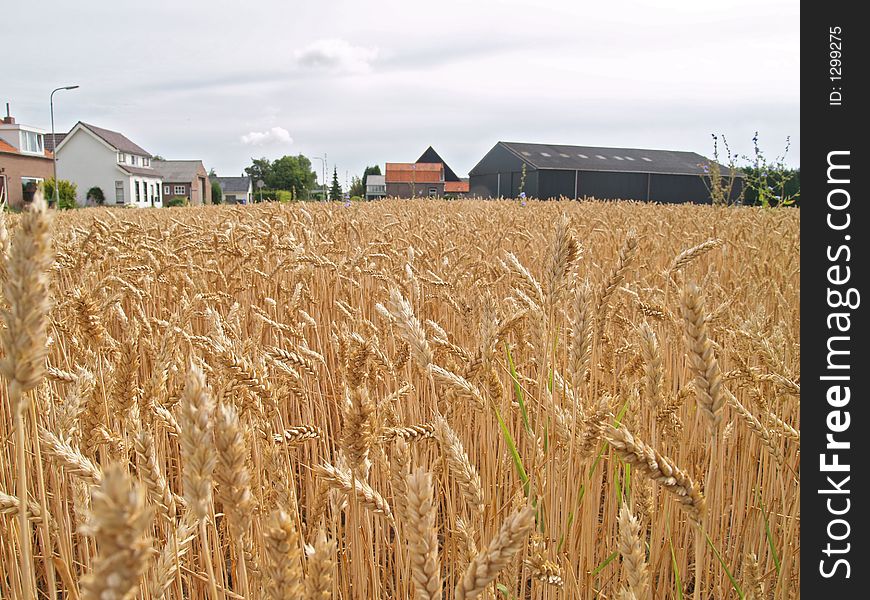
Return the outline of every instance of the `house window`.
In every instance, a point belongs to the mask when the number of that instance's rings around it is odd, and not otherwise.
[[[177,195],[185,195],[185,186],[183,185],[175,185],[174,188],[174,194]]]
[[[21,143],[20,147],[23,152],[43,154],[44,150],[44,145],[43,136],[35,132],[25,131],[21,131],[20,134]]]
[[[143,157],[143,166],[148,167],[146,166],[150,166],[150,159]]]
[[[135,166],[136,164],[137,166],[138,158],[136,155],[131,155],[131,164]]]
[[[156,185],[156,192],[157,202],[161,201],[162,191],[162,187],[161,183],[158,182]]]
[[[141,194],[140,183],[137,179],[137,181],[135,181],[136,201],[137,203],[141,203]]]
[[[126,156],[124,153],[120,153],[119,151],[118,156],[119,163],[125,163],[126,161]]]
[[[433,197],[437,196],[437,188],[431,187],[430,187],[428,191],[428,195],[431,197]]]
[[[124,191],[124,182],[119,180],[115,181],[115,188],[116,204],[122,204],[125,202]]]

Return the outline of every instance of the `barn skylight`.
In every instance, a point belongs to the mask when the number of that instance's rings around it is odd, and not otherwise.
[[[522,154],[525,156],[531,157],[533,155],[530,152],[526,151],[522,151]]]
[[[560,153],[560,156],[564,158],[570,158],[570,155],[564,153]]]
[[[619,160],[623,160],[623,158],[619,156],[613,156],[614,159]]]
[[[588,159],[588,156],[584,154],[577,154],[577,156],[584,159]]]
[[[550,157],[551,155],[549,153],[545,152],[540,152],[541,156],[546,157]]]
[[[641,157],[642,159],[643,160],[648,162],[652,162],[652,159],[645,157]]]
[[[602,155],[598,154],[596,157],[603,160],[606,160],[606,157]]]
[[[629,156],[626,156],[625,159],[629,161],[634,161],[635,159]]]

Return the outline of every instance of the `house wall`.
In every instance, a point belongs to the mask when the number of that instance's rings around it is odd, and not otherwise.
[[[164,181],[164,197],[168,198],[170,197],[179,196],[191,198],[191,182],[184,182]],[[176,192],[176,186],[180,186],[184,189],[180,192]]]
[[[396,183],[388,182],[386,185],[386,192],[388,196],[403,198],[420,197],[426,197],[430,196],[429,192],[432,187],[436,190],[435,197],[442,197],[444,194],[444,186],[443,182],[437,183],[418,183],[414,184],[408,183]]]
[[[100,187],[106,199],[106,204],[115,204],[115,181],[123,181],[125,186],[125,202],[130,203],[131,194],[130,176],[121,172],[117,164],[117,153],[87,133],[79,130],[67,138],[57,154],[58,178],[76,183],[76,200],[79,205],[85,205],[87,191],[92,187]]]
[[[136,175],[134,176],[129,176],[129,186],[132,193],[124,204],[132,204],[137,207],[141,208],[152,207],[162,207],[164,193],[162,192],[163,182],[157,177],[148,177]],[[138,187],[139,193],[138,200],[136,193]]]
[[[22,204],[22,177],[28,178],[47,179],[53,177],[53,161],[49,158],[0,152],[0,176],[5,175],[6,181],[9,206],[19,208]]]

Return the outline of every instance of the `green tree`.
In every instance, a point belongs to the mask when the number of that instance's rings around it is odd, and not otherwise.
[[[245,169],[245,174],[250,177],[253,182],[255,187],[258,180],[262,180],[268,185],[269,177],[270,179],[273,165],[270,160],[264,157],[259,159],[251,159],[253,164]]]
[[[271,167],[267,178],[263,180],[269,189],[290,191],[294,189],[299,190],[311,190],[316,184],[316,173],[312,170],[310,160],[302,154],[295,156],[285,156],[271,163]]]
[[[331,185],[329,191],[329,200],[338,200],[342,199],[342,189],[339,183],[337,172],[337,168],[334,167],[334,171]]]
[[[363,184],[363,180],[358,177],[354,176],[351,180],[351,184],[348,191],[349,195],[353,197],[356,196],[365,196],[365,185]]]
[[[59,180],[58,193],[58,209],[71,209],[77,207],[76,199],[77,187],[75,183],[65,180]],[[43,181],[43,191],[46,201],[50,202],[54,202],[54,187],[55,183],[53,178],[49,178]]]
[[[222,190],[218,181],[214,180],[211,183],[211,202],[216,205],[223,203],[223,195]],[[214,177],[214,174],[209,176]]]

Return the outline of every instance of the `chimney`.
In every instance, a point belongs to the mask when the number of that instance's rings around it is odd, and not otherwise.
[[[15,123],[15,119],[11,116],[10,109],[10,105],[7,101],[6,106],[6,117],[3,118],[2,123],[5,124],[13,124]]]

